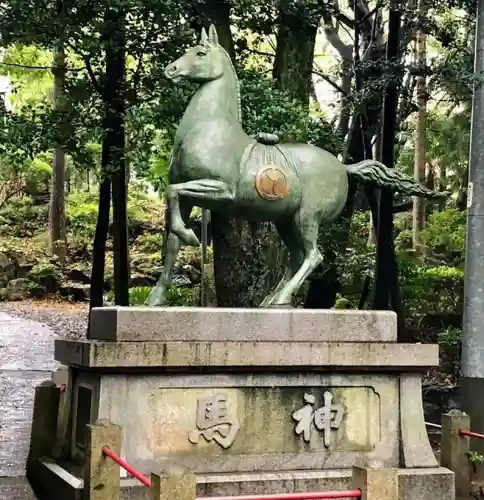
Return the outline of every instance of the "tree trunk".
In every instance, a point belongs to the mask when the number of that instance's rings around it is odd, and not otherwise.
[[[49,229],[48,252],[51,255],[56,255],[64,265],[66,254],[65,200],[65,153],[62,139],[63,133],[63,120],[60,120],[58,125],[57,142],[54,149],[52,165],[51,188],[49,210]],[[54,107],[61,114],[65,105],[64,93],[65,79],[65,54],[62,46],[57,46],[54,52],[53,61],[54,87],[53,92]]]
[[[316,37],[320,19],[322,14],[314,10],[310,11],[303,1],[296,6],[294,2],[287,0],[281,0],[279,6],[279,17],[276,50],[273,68],[273,78],[280,89],[288,91],[293,98],[308,106],[311,93],[312,85],[313,59]]]
[[[375,288],[373,308],[379,310],[389,309],[390,303],[399,316],[401,328],[402,315],[398,283],[398,272],[393,239],[393,192],[388,189],[381,189],[379,208],[376,255]],[[394,168],[394,154],[396,127],[396,119],[398,99],[398,75],[394,75],[393,79],[387,84],[384,97],[382,129],[381,161],[389,168]],[[387,63],[396,64],[399,60],[399,39],[401,19],[401,14],[396,5],[394,0],[390,7],[388,39],[387,44]]]
[[[123,11],[108,8],[106,15],[106,71],[104,91],[105,111],[105,140],[102,146],[107,148],[108,171],[111,172],[113,208],[113,249],[115,305],[129,306],[129,280],[130,282],[127,219],[127,198],[125,150],[125,104],[124,97],[125,75],[125,23]]]
[[[111,199],[111,183],[110,178],[106,176],[102,181],[100,185],[99,196],[97,220],[93,245],[92,266],[90,292],[90,309],[103,306],[105,266],[105,259],[106,245],[109,228],[110,205]],[[103,151],[102,163],[106,164],[105,155]]]
[[[235,59],[235,53],[230,24],[230,0],[196,0],[192,2],[190,11],[191,17],[190,21],[191,27],[199,33],[204,26],[207,30],[210,24],[214,24],[217,30],[219,42],[229,54],[232,59]]]
[[[427,103],[426,80],[426,40],[425,29],[423,22],[426,11],[425,0],[420,0],[419,13],[419,28],[417,32],[416,49],[416,60],[419,70],[419,74],[417,78],[417,104],[418,108],[416,126],[415,158],[414,169],[414,177],[417,182],[424,184],[426,171],[426,111]],[[418,253],[422,252],[421,232],[424,227],[425,221],[425,199],[418,197],[414,197],[413,208],[413,221],[412,230],[413,249]]]
[[[354,112],[349,129],[347,139],[347,146],[343,154],[343,162],[356,162],[372,157],[371,143],[372,130],[380,119],[373,102],[365,101]],[[309,308],[333,308],[340,286],[340,281],[337,269],[335,252],[325,250],[327,246],[323,240],[320,245],[323,249],[324,263],[310,280],[310,284],[304,307]],[[364,23],[363,18],[368,19],[368,11],[362,2],[354,5],[355,25],[353,56],[353,63],[355,70],[356,90],[361,91],[365,79],[372,76],[371,72],[362,70],[360,66],[360,51],[370,58],[374,57],[379,53],[375,49],[369,50],[369,40],[379,46],[379,38],[376,42],[371,35],[379,32],[372,28],[372,24]],[[345,230],[338,232],[338,254],[344,255],[348,243],[351,219],[355,209],[369,206],[372,210],[373,224],[377,220],[376,205],[373,188],[358,186],[354,181],[350,180],[349,192],[345,208],[339,220]],[[338,33],[338,27],[330,16],[325,14],[325,30],[328,40],[339,53],[347,65],[352,49],[342,41]],[[378,24],[379,19],[373,21]]]

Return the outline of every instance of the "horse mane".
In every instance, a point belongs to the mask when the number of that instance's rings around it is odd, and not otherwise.
[[[242,114],[241,101],[240,84],[234,65],[230,56],[226,50],[219,44],[218,47],[222,52],[225,56],[228,62],[229,68],[234,78],[236,83],[237,103],[237,118],[240,123],[242,123]]]

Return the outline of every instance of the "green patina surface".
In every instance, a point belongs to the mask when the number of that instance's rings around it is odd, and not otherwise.
[[[208,33],[203,29],[200,42],[166,68],[165,75],[176,83],[183,80],[199,83],[200,87],[192,98],[178,127],[170,165],[167,203],[170,214],[164,268],[161,276],[148,301],[151,306],[166,305],[166,289],[171,283],[173,269],[181,244],[198,246],[199,242],[193,231],[186,226],[193,207],[198,206],[214,211],[223,211],[249,219],[273,222],[289,252],[289,263],[286,273],[273,292],[263,300],[261,307],[289,306],[293,296],[323,259],[317,245],[319,231],[322,224],[332,222],[341,214],[347,200],[349,175],[362,182],[392,189],[402,194],[433,198],[442,196],[417,183],[411,178],[374,160],[368,160],[352,165],[345,165],[329,152],[308,144],[279,144],[276,136],[262,132],[254,139],[243,132],[238,79],[229,56],[219,44],[215,27],[211,26]]]

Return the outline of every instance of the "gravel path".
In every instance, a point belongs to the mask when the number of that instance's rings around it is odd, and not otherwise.
[[[57,334],[61,337],[66,339],[75,340],[85,338],[87,330],[88,318],[88,304],[48,301],[33,301],[7,302],[0,302],[0,312],[6,313],[13,316],[32,320],[47,325]]]

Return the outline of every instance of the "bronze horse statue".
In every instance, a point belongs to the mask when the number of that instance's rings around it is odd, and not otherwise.
[[[170,285],[173,269],[181,244],[199,246],[198,238],[187,225],[193,207],[197,206],[214,211],[222,211],[253,220],[272,221],[289,252],[289,264],[284,276],[273,292],[264,299],[261,306],[289,306],[293,296],[307,278],[323,260],[317,244],[321,223],[334,221],[341,213],[347,200],[349,177],[380,187],[387,187],[404,194],[432,198],[440,195],[417,183],[411,178],[374,160],[367,160],[351,165],[345,165],[329,152],[312,145],[300,143],[278,143],[277,135],[261,134],[255,139],[244,132],[242,124],[239,83],[234,67],[229,56],[219,43],[216,28],[212,25],[207,33],[203,28],[200,42],[165,68],[166,77],[177,83],[183,79],[201,84],[192,98],[178,126],[170,162],[166,198],[169,215],[164,266],[162,273],[148,300],[148,305],[157,306],[166,304],[166,287]]]

